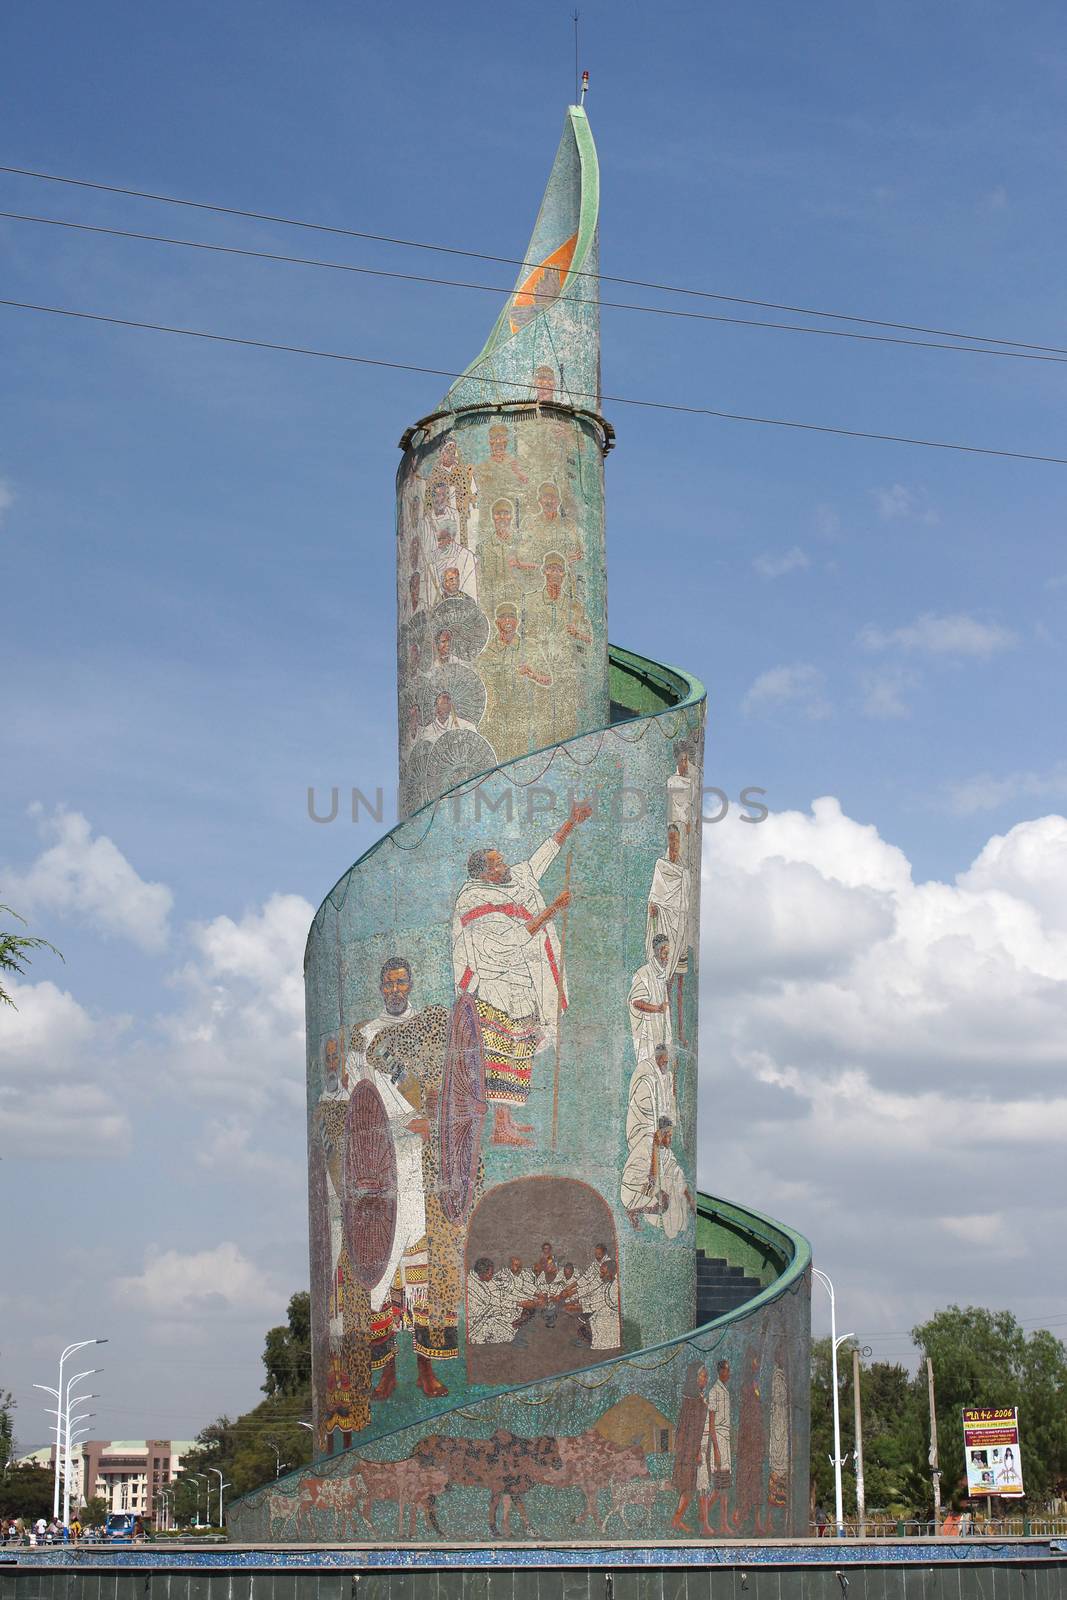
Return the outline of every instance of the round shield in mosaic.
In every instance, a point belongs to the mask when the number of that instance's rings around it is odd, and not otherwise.
[[[343,1233],[352,1269],[359,1282],[369,1290],[378,1284],[390,1259],[397,1220],[397,1169],[394,1145],[385,1108],[374,1085],[363,1080],[353,1089],[347,1112],[344,1157]]]
[[[429,632],[434,646],[442,631],[447,631],[451,637],[452,653],[468,661],[472,660],[484,647],[488,640],[490,628],[489,619],[474,600],[466,594],[444,598],[434,606],[429,616]]]
[[[475,1003],[468,995],[459,995],[453,1009],[439,1107],[441,1166],[440,1196],[442,1208],[449,1221],[457,1225],[466,1221],[473,1203],[483,1125],[487,1110],[485,1072],[480,1023]]]
[[[427,778],[430,793],[442,793],[492,768],[496,762],[496,756],[492,746],[477,732],[457,728],[446,733],[431,746],[427,769]]]

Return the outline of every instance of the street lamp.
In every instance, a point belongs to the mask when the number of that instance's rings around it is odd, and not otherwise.
[[[219,1480],[219,1518],[218,1525],[220,1529],[224,1526],[223,1515],[223,1488],[232,1486],[228,1482],[224,1482],[223,1473],[220,1469],[206,1468],[207,1472],[218,1476]]]
[[[65,1423],[64,1476],[64,1499],[63,1526],[69,1526],[70,1500],[70,1488],[73,1466],[71,1431],[73,1422],[85,1420],[96,1413],[84,1413],[72,1418],[72,1406],[88,1399],[99,1398],[98,1393],[84,1394],[71,1398],[71,1389],[78,1380],[97,1373],[102,1369],[89,1369],[69,1379],[66,1388]]]
[[[73,1476],[73,1445],[83,1440],[91,1430],[87,1427],[78,1430],[76,1434],[72,1434],[72,1425],[77,1422],[85,1422],[95,1417],[95,1413],[81,1413],[72,1418],[68,1405],[66,1420],[66,1434],[64,1476],[64,1499],[63,1526],[69,1526],[70,1514],[71,1488]],[[78,1397],[78,1400],[99,1397],[86,1395]]]
[[[282,1466],[288,1467],[289,1463],[282,1463],[280,1459],[280,1448],[277,1442],[272,1439],[267,1439],[266,1442],[269,1447],[273,1449],[276,1457],[276,1478],[280,1477]]]
[[[199,1529],[200,1523],[199,1494],[200,1494],[199,1481],[203,1475],[192,1473],[186,1473],[184,1476],[184,1481],[193,1483],[196,1498],[195,1521],[194,1526]]]
[[[53,1517],[58,1520],[60,1509],[60,1481],[63,1432],[63,1373],[66,1360],[79,1349],[108,1342],[104,1337],[75,1342],[65,1347],[61,1353],[59,1361],[58,1384],[55,1389],[45,1385],[37,1384],[32,1385],[51,1394],[56,1400],[59,1411],[56,1423]]]
[[[813,1274],[823,1285],[829,1293],[831,1318],[833,1414],[834,1424],[834,1454],[831,1458],[835,1472],[835,1491],[836,1537],[843,1537],[843,1498],[841,1469],[843,1461],[840,1438],[840,1415],[837,1355],[839,1346],[854,1335],[848,1334],[838,1337],[836,1333],[836,1312],[834,1287],[827,1274],[813,1267]]]

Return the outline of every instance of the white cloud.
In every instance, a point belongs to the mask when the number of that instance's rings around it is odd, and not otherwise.
[[[901,520],[917,520],[930,527],[938,522],[938,514],[929,505],[925,492],[913,490],[899,483],[895,483],[890,486],[871,490],[880,519],[887,522]]]
[[[905,693],[917,687],[919,680],[915,672],[899,667],[889,667],[873,672],[864,674],[862,679],[864,695],[863,708],[865,716],[882,720],[902,719],[910,716],[910,707],[904,698]]]
[[[797,570],[808,568],[811,564],[807,555],[800,547],[794,545],[788,550],[777,555],[765,553],[754,559],[753,566],[758,575],[766,579],[775,579]]]
[[[244,1108],[265,1109],[282,1093],[290,1109],[303,1103],[305,1074],[303,952],[314,908],[300,896],[276,893],[258,910],[249,911],[238,921],[224,915],[190,929],[195,956],[173,979],[185,998],[177,1011],[159,1019],[171,1059],[169,1077],[178,1091],[238,1100]]]
[[[173,896],[164,884],[144,881],[111,839],[100,834],[94,838],[90,824],[82,814],[59,809],[39,823],[42,838],[52,841],[24,874],[5,872],[5,891],[22,907],[73,916],[105,934],[123,937],[151,952],[161,949],[167,941]]]
[[[300,1162],[279,1152],[275,1147],[258,1146],[253,1143],[253,1129],[246,1118],[229,1117],[211,1125],[197,1145],[196,1163],[205,1169],[223,1172],[229,1179],[239,1176],[255,1180],[267,1177],[274,1188],[284,1184],[302,1192],[306,1185],[306,1167]]]
[[[999,1212],[988,1212],[938,1218],[938,1224],[953,1240],[956,1244],[983,1256],[1012,1256],[1025,1253],[1023,1248],[1004,1215]]]
[[[995,186],[984,194],[981,199],[979,209],[988,212],[998,212],[1007,208],[1009,201],[1007,188],[1002,184]]]
[[[1067,819],[1058,815],[1050,815],[1014,826],[1006,835],[994,835],[984,847],[969,870],[959,876],[960,887],[973,892],[1000,892],[1030,904],[1038,911],[1046,926],[1067,934]]]
[[[992,811],[1010,803],[1015,804],[1034,799],[1060,801],[1067,799],[1067,764],[1061,764],[1046,773],[1031,771],[1018,771],[998,777],[988,773],[983,773],[949,784],[946,789],[948,808],[957,815],[972,815],[982,811]]]
[[[964,614],[937,615],[933,613],[925,613],[910,624],[887,632],[870,624],[860,632],[859,642],[867,648],[877,651],[895,648],[903,651],[936,655],[953,655],[978,658],[987,658],[1015,645],[1016,637],[1011,631],[997,624],[985,623]]]
[[[742,710],[748,713],[771,710],[789,705],[811,719],[822,719],[830,714],[831,708],[823,695],[824,674],[811,664],[798,663],[769,669],[758,676],[743,697]]]
[[[6,1159],[97,1157],[123,1152],[129,1143],[130,1127],[113,1061],[114,1044],[125,1027],[125,1019],[96,1020],[66,991],[47,981],[33,984],[8,980],[6,984],[17,1009],[5,1008],[0,1024],[0,1144]]]
[[[212,1249],[185,1254],[173,1249],[157,1253],[149,1246],[141,1274],[117,1278],[113,1290],[119,1303],[153,1316],[174,1319],[198,1319],[206,1315],[238,1312],[242,1317],[281,1314],[287,1297],[271,1275],[246,1258],[236,1244],[224,1241]]]
[[[1047,1238],[1045,1215],[1062,1207],[1062,1150],[1067,1127],[1067,818],[1054,816],[1023,823],[992,839],[955,881],[915,882],[903,853],[824,797],[808,813],[775,813],[757,827],[705,830],[702,978],[702,1185],[777,1214],[807,1233],[847,1264],[853,1306],[877,1307],[886,1281],[907,1282],[916,1316],[954,1297],[981,1302],[989,1288],[974,1277],[983,1256],[963,1246],[971,1221],[984,1218],[990,1253],[1009,1276],[997,1282],[1000,1295],[1022,1300]],[[892,1312],[871,1310],[874,1327],[901,1327],[900,1300]]]
[[[0,525],[2,525],[7,512],[15,501],[15,495],[9,480],[0,477]]]

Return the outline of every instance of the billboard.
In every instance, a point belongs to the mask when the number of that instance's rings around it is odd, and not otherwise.
[[[972,1497],[997,1494],[1012,1497],[1023,1497],[1023,1485],[1017,1407],[976,1407],[963,1409],[963,1431],[968,1493]]]

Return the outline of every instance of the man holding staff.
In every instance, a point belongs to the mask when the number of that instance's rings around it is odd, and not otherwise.
[[[533,1056],[556,1041],[558,1021],[567,1005],[566,981],[560,942],[552,919],[570,904],[571,892],[567,887],[547,906],[539,883],[573,829],[593,815],[590,804],[574,803],[567,821],[524,862],[510,866],[495,846],[471,852],[468,862],[468,880],[457,894],[452,923],[453,963],[456,990],[474,998],[481,1022],[486,1078],[486,1100],[494,1108],[493,1143],[528,1147],[532,1126],[516,1122],[511,1110],[524,1108],[529,1097]]]

